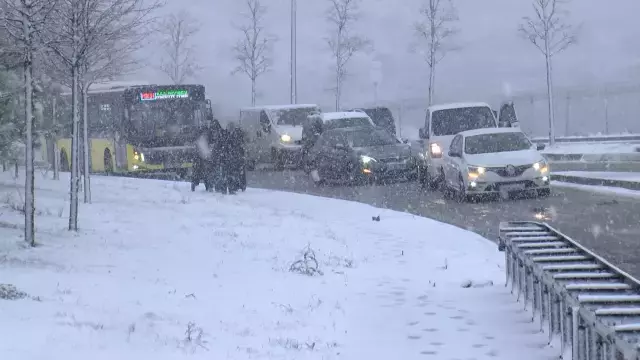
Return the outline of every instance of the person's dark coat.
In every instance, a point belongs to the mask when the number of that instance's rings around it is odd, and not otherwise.
[[[228,136],[227,141],[228,146],[227,155],[226,170],[229,192],[233,193],[239,190],[246,190],[246,184],[245,160],[244,137],[244,133],[240,128],[232,127],[227,132]]]
[[[221,165],[219,148],[222,128],[216,119],[209,125],[203,126],[198,132],[195,141],[195,149],[193,159],[192,192],[203,181],[207,191],[211,191],[214,187],[220,172],[219,168]]]

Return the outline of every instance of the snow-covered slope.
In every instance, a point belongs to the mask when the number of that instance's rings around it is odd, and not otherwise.
[[[38,238],[41,246],[31,249],[21,247],[21,215],[15,211],[20,186],[6,172],[0,175],[0,283],[13,284],[28,297],[20,300],[0,300],[0,358],[9,360],[52,359],[140,360],[145,359],[426,359],[474,359],[533,360],[549,358],[558,351],[544,346],[548,340],[503,285],[502,258],[495,245],[475,234],[423,218],[349,202],[253,189],[239,195],[225,197],[203,192],[190,193],[188,184],[157,181],[93,177],[94,204],[81,206],[80,233],[67,233],[67,181],[37,180]],[[289,270],[307,248],[313,249],[320,274],[302,274]],[[304,270],[317,269],[314,261],[308,260]]]

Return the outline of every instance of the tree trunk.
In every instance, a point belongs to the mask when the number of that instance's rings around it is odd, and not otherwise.
[[[52,101],[52,123],[54,127],[54,133],[51,137],[53,141],[53,180],[59,180],[59,176],[60,158],[58,146],[57,141],[58,140],[57,135],[57,131],[56,126],[57,128],[57,99],[54,97]]]
[[[83,124],[83,155],[84,159],[83,163],[84,169],[84,203],[91,203],[90,173],[90,151],[88,131],[88,86],[89,86],[87,82],[83,82],[82,91],[81,95],[83,103],[83,112],[82,116]]]
[[[25,154],[25,202],[24,206],[25,214],[25,241],[31,246],[35,246],[35,221],[34,216],[35,212],[34,185],[34,163],[33,140],[33,104],[32,69],[32,55],[33,57],[31,24],[23,13],[23,31],[26,42],[25,58],[23,65],[25,93],[25,119],[26,123]]]
[[[435,70],[435,65],[431,65],[430,68],[429,80],[428,99],[428,106],[430,106],[433,104],[434,90]]]
[[[341,94],[341,72],[340,55],[336,55],[336,75],[335,104],[335,110],[336,112],[340,110]]]
[[[256,102],[256,79],[254,78],[252,79],[251,80],[251,102],[252,106],[255,106]]]
[[[555,128],[554,105],[553,91],[552,76],[552,70],[551,57],[548,51],[545,55],[546,65],[546,78],[547,86],[548,106],[549,128],[549,142],[550,146],[555,146]],[[546,42],[546,47],[548,50],[548,42]]]
[[[74,64],[71,68],[72,76],[72,120],[71,151],[70,202],[69,227],[69,231],[78,231],[78,196],[79,182],[78,173],[79,163],[78,159],[79,151],[79,146],[78,142],[79,138],[78,134],[79,130],[78,91],[78,70],[77,65]]]

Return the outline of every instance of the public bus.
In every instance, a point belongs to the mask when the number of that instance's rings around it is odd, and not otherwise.
[[[193,140],[200,125],[213,118],[211,103],[205,96],[205,87],[201,85],[106,85],[90,88],[87,98],[90,171],[97,173],[112,173],[174,171],[184,177],[191,166],[193,151]],[[64,132],[56,141],[60,159],[60,167],[62,171],[69,171],[71,162],[71,93],[62,93],[55,117],[59,124],[64,125]],[[82,135],[82,122],[79,130]]]

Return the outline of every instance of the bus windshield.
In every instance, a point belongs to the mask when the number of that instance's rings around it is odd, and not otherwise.
[[[202,112],[196,102],[185,100],[167,100],[153,102],[133,104],[130,108],[129,116],[132,129],[141,136],[155,136],[167,134],[176,134],[183,133],[185,129],[191,129],[199,125],[202,121]]]
[[[432,131],[435,136],[447,136],[454,135],[460,132],[471,130],[487,128],[495,128],[497,125],[492,111],[489,107],[483,106],[473,107],[456,108],[434,111],[432,117]]]
[[[278,125],[301,126],[306,120],[309,115],[320,112],[319,108],[315,107],[299,107],[297,108],[291,108],[275,109],[270,111],[269,114],[273,122]]]

